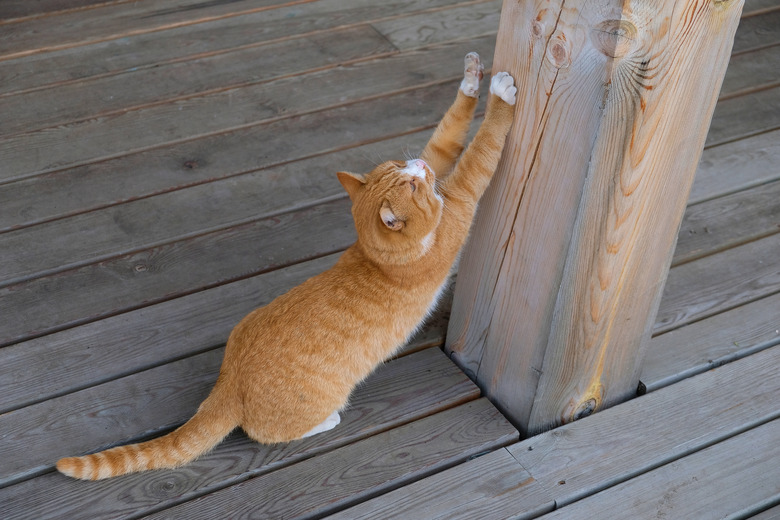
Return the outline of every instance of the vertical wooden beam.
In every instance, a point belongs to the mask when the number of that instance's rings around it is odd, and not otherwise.
[[[518,86],[517,117],[497,173],[483,200],[460,266],[447,339],[447,350],[507,415],[529,435],[578,418],[636,395],[644,340],[649,338],[685,206],[727,64],[743,0],[504,0],[493,69],[512,72]]]

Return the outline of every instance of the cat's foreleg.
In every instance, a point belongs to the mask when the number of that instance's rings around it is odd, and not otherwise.
[[[479,93],[479,83],[483,73],[483,66],[477,53],[473,51],[464,57],[464,77],[462,81],[455,101],[450,107],[420,156],[426,161],[438,178],[442,179],[450,173],[463,150],[469,126],[473,118],[478,101]]]
[[[471,144],[463,154],[455,170],[442,184],[442,191],[448,197],[475,205],[488,185],[501,157],[506,137],[513,121],[517,90],[512,77],[507,72],[500,72],[492,77],[485,119]]]

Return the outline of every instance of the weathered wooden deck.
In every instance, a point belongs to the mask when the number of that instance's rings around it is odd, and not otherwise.
[[[190,417],[215,380],[227,334],[245,313],[329,265],[354,239],[348,201],[334,175],[339,169],[368,170],[375,161],[418,152],[457,91],[463,54],[476,49],[490,65],[500,9],[498,0],[229,0],[3,0],[0,6],[0,322],[0,517],[7,519],[194,518],[550,518],[780,518],[780,164],[780,1],[748,0],[683,226],[642,379],[647,395],[551,432],[521,441],[516,431],[439,349],[447,327],[447,301],[400,357],[385,364],[357,391],[341,425],[330,432],[288,445],[260,446],[237,432],[210,454],[179,470],[152,472],[93,483],[70,480],[52,469],[56,459],[160,434]]]

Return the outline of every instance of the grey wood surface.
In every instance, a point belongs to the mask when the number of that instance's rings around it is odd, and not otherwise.
[[[369,497],[413,481],[433,472],[463,461],[474,455],[503,446],[517,438],[517,432],[487,400],[483,398],[431,416],[271,473],[219,491],[150,516],[150,518],[235,518],[270,519],[314,518],[345,507]]]
[[[279,79],[272,82],[182,99],[169,104],[150,106],[130,111],[98,116],[72,124],[10,136],[0,140],[0,159],[11,165],[3,173],[4,180],[14,180],[159,146],[220,133],[233,129],[246,128],[269,121],[330,107],[341,106],[378,95],[377,84],[387,94],[406,88],[412,83],[420,86],[461,78],[461,67],[452,65],[451,57],[464,55],[480,43],[468,41],[445,43],[424,50],[388,56],[385,60],[363,62],[304,75]],[[20,155],[18,149],[48,149],[48,154],[41,156],[36,154]],[[345,96],[344,84],[350,85],[349,95]],[[491,41],[493,36],[486,36],[485,41]]]
[[[671,462],[631,480],[541,517],[546,520],[570,519],[577,520],[592,518],[605,519],[627,519],[671,518],[685,520],[743,518],[760,508],[780,500],[780,465],[776,462],[780,454],[780,420],[774,420],[701,451]]]
[[[550,497],[504,448],[493,452],[399,489],[327,517],[331,520],[417,519],[438,520],[495,520],[511,518],[515,520],[534,518],[553,509],[555,505]]]
[[[780,129],[778,129],[704,150],[697,172],[689,201],[693,204],[769,182],[780,178]]]
[[[780,519],[780,505],[776,505],[765,510],[750,517],[751,520],[775,520]]]
[[[700,258],[780,232],[780,181],[774,181],[766,184],[697,204],[688,206],[680,228],[679,236],[674,254],[673,265],[687,262]]]
[[[9,117],[4,123],[4,137],[65,124],[73,125],[78,122],[147,106],[164,104],[198,95],[260,84],[309,71],[346,65],[356,60],[366,59],[393,52],[396,48],[368,25],[284,41],[273,44],[209,56],[121,74],[103,76],[95,79],[0,98],[0,109]]]
[[[777,313],[780,308],[780,294],[775,294],[729,310],[655,337],[650,340],[640,379],[649,392],[683,379],[735,360],[780,343],[780,320]]]
[[[47,473],[17,485],[0,489],[0,498],[7,513],[13,518],[108,518],[139,515],[276,469],[449,408],[476,398],[479,390],[437,349],[430,349],[389,362],[378,369],[355,393],[338,427],[329,432],[289,444],[259,445],[240,433],[234,433],[211,453],[180,469],[143,473],[92,483],[73,480],[56,473]],[[221,351],[214,351],[96,387],[2,416],[2,431],[26,436],[44,430],[59,441],[49,446],[36,442],[42,453],[10,453],[7,443],[3,445],[3,482],[50,468],[58,457],[93,451],[104,445],[123,443],[170,427],[189,418],[216,378]],[[496,416],[485,428],[485,432],[509,431]],[[474,439],[482,434],[478,422],[472,422]],[[44,494],[47,501],[34,500]],[[20,420],[25,413],[33,417]],[[40,425],[36,430],[26,424]]]
[[[780,347],[774,347],[651,393],[623,404],[514,445],[508,448],[518,461],[552,496],[559,508],[641,474],[780,417],[777,394],[780,389]],[[760,458],[762,451],[758,450],[753,456]],[[663,493],[652,495],[658,499]]]
[[[703,319],[780,291],[780,264],[776,260],[776,252],[780,250],[780,235],[777,234],[706,257],[696,262],[679,265],[669,273],[654,329],[655,334],[669,331],[691,322]],[[700,281],[695,286],[693,280]]]

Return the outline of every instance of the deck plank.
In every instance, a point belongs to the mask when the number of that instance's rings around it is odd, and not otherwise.
[[[780,40],[780,10],[776,9],[756,16],[751,16],[744,18],[740,22],[740,30],[735,37],[733,48],[733,52],[737,53],[746,52],[768,46],[776,45]]]
[[[55,14],[64,11],[88,8],[115,3],[126,2],[130,0],[38,0],[34,1],[26,0],[4,0],[0,5],[0,21],[17,20],[23,18]]]
[[[63,12],[49,17],[26,20],[8,24],[0,34],[0,60],[22,57],[34,53],[78,46],[86,43],[116,39],[134,34],[154,32],[185,25],[198,24],[251,13],[264,14],[270,18],[280,16],[273,11],[282,11],[282,16],[289,16],[289,10],[295,8],[278,9],[287,5],[301,3],[294,0],[236,0],[229,2],[216,2],[205,0],[158,0],[151,2],[147,1],[110,4],[91,10],[88,17],[79,11]]]
[[[673,265],[688,262],[780,232],[780,180],[698,204],[688,205],[681,226],[674,256]]]
[[[708,372],[696,376],[514,445],[508,449],[532,477],[550,492],[559,508],[745,431],[780,417],[780,409],[776,396],[780,388],[780,347],[774,347]]]
[[[780,519],[780,504],[773,507],[750,517],[751,520],[776,520]],[[780,502],[780,500],[777,501]]]
[[[129,35],[119,40],[112,40],[0,62],[0,78],[14,78],[0,83],[0,95],[8,95],[96,77],[131,72],[178,61],[190,60],[254,46],[264,46],[279,40],[312,37],[319,33],[400,17],[415,17],[419,10],[442,9],[461,4],[452,0],[419,1],[411,0],[399,0],[388,2],[374,0],[370,2],[353,3],[349,6],[333,1],[301,5],[281,10],[282,16],[270,16],[267,12],[252,17],[242,16],[174,28],[158,32]]]
[[[653,332],[657,335],[680,327],[688,323],[703,319],[780,291],[780,264],[776,260],[776,252],[780,250],[780,233],[712,255],[690,263],[679,265],[669,272]]]
[[[780,178],[780,130],[774,130],[704,150],[698,168],[688,204],[694,204],[763,184]]]
[[[339,513],[327,517],[328,520],[366,520],[399,518],[404,519],[449,520],[498,520],[510,518],[520,520],[535,518],[554,509],[554,503],[545,490],[541,488],[505,449],[500,449],[392,492],[385,494]]]
[[[471,456],[506,445],[519,435],[487,400],[483,398],[420,420],[237,485],[224,489],[150,516],[149,519],[206,517],[213,518],[232,518],[273,519],[314,518],[345,507],[369,497],[397,487],[466,460]]]
[[[183,468],[136,474],[89,484],[64,477],[57,473],[49,473],[0,490],[4,510],[16,518],[38,519],[68,516],[74,518],[113,518],[119,515],[138,516],[270,471],[274,471],[304,459],[431,415],[477,398],[480,391],[437,349],[429,349],[390,362],[382,366],[356,390],[339,426],[330,432],[292,443],[264,445],[253,442],[241,433],[235,433],[210,453]],[[164,395],[157,401],[153,395],[157,386],[188,385],[190,394],[206,394],[216,376],[220,351],[205,354],[65,397],[67,406],[50,412],[63,418],[57,422],[52,415],[36,419],[58,427],[44,434],[57,442],[37,444],[46,450],[30,458],[17,453],[3,467],[5,483],[12,480],[11,467],[26,468],[29,474],[33,466],[50,467],[59,456],[97,450],[99,445],[134,440],[141,434],[172,427],[192,414],[199,403],[197,397]],[[485,425],[485,432],[499,433],[503,443],[511,442],[511,430],[498,415]],[[191,365],[195,375],[188,378],[176,368]],[[481,435],[479,421],[471,426],[474,436]],[[45,489],[46,501],[33,501]],[[200,365],[208,355],[212,358],[207,368]],[[477,407],[484,412],[487,408],[484,403]],[[87,436],[86,430],[99,430]],[[129,395],[130,390],[143,395]],[[26,413],[35,414],[33,406]]]
[[[490,34],[497,34],[502,0],[489,0],[483,3],[455,7],[444,11],[439,11],[419,14],[412,17],[396,18],[375,22],[371,25],[397,48],[404,50],[415,48],[424,45],[436,44],[452,39],[452,35],[457,34],[459,39],[471,39]]]
[[[749,355],[780,343],[780,326],[777,309],[780,309],[780,293],[746,304],[652,338],[648,345],[640,379],[649,392]]]
[[[545,520],[579,520],[587,518],[611,519],[666,518],[698,520],[704,518],[741,518],[768,504],[780,500],[780,465],[776,463],[780,454],[780,419],[774,421],[671,463],[542,517]]]
[[[237,179],[213,184],[217,190],[229,190],[239,183],[253,194],[275,191],[274,199],[289,200],[293,206],[327,199],[342,190],[334,175],[338,170],[367,171],[380,161],[399,157],[404,149],[420,151],[441,116],[455,97],[457,82],[449,82],[392,96],[287,119],[247,129],[135,154],[4,185],[0,193],[0,230],[6,231],[134,200],[232,177]],[[384,122],[381,126],[374,123],[378,114]],[[47,204],[39,204],[42,197]]]
[[[452,57],[460,56],[493,40],[493,35],[477,41],[455,42],[374,60],[251,86],[184,99],[171,103],[103,116],[59,127],[49,128],[0,139],[0,159],[10,165],[3,171],[3,181],[14,180],[163,145],[219,133],[232,129],[251,127],[265,122],[351,103],[408,89],[411,84],[417,88],[463,77],[461,67]],[[46,149],[48,154],[20,154],[21,149]]]
[[[0,108],[7,117],[3,124],[4,137],[65,124],[154,104],[158,105],[206,93],[259,84],[290,76],[337,66],[363,59],[397,52],[394,46],[367,25],[300,38],[296,38],[273,44],[181,62],[83,81],[12,96],[0,97]]]
[[[780,86],[769,89],[751,93],[717,102],[705,146],[710,147],[780,128]]]

